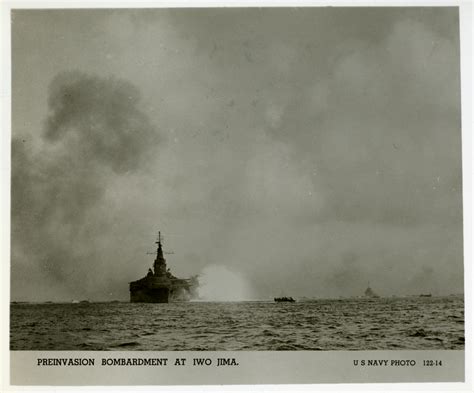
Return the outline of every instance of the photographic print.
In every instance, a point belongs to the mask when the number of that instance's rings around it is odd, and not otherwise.
[[[464,335],[464,292],[459,7],[313,7],[257,8],[11,9],[12,85],[10,351],[19,357],[46,351],[48,356],[33,356],[33,364],[40,372],[78,360],[76,365],[88,366],[88,354],[101,357],[100,366],[136,366],[129,356],[141,358],[149,351],[171,354],[153,366],[180,366],[171,355],[185,350],[203,355],[186,358],[186,367],[209,365],[207,353],[225,353],[210,360],[213,366],[239,370],[246,356],[338,356],[349,353],[351,368],[365,366],[364,350],[389,356],[370,356],[383,366],[410,366],[412,357],[394,364],[390,353],[434,351],[458,356],[457,371],[463,374]],[[416,373],[425,381],[443,374],[443,357],[420,357],[412,361],[430,374]],[[49,351],[69,353],[64,362]]]

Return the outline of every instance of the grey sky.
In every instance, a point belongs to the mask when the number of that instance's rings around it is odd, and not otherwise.
[[[152,248],[157,229],[164,231],[167,247],[176,253],[168,257],[172,271],[181,277],[199,273],[208,265],[223,265],[245,278],[255,297],[271,297],[283,292],[296,296],[336,296],[361,295],[369,279],[374,290],[384,295],[429,292],[443,294],[463,292],[461,151],[458,10],[454,8],[290,8],[286,9],[102,10],[14,11],[12,27],[13,74],[12,299],[127,298],[127,283],[144,275],[153,258],[144,254]]]

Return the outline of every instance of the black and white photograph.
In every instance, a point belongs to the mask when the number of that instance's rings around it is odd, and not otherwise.
[[[13,353],[32,351],[68,351],[71,357],[89,351],[113,358],[115,352],[139,356],[144,351],[191,351],[228,353],[218,365],[239,367],[238,353],[269,351],[281,354],[350,351],[354,357],[361,351],[439,351],[465,353],[461,94],[459,6],[432,7],[276,7],[11,9],[11,187],[9,349]],[[432,373],[443,361],[429,357]]]

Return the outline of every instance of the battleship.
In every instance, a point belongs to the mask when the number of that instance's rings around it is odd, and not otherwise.
[[[161,232],[159,232],[157,241],[155,243],[157,246],[156,256],[153,266],[153,270],[149,268],[147,275],[140,279],[129,283],[130,289],[130,302],[135,303],[139,302],[144,303],[165,303],[177,301],[188,301],[196,297],[198,284],[197,275],[187,279],[182,279],[174,276],[167,267],[163,252]]]

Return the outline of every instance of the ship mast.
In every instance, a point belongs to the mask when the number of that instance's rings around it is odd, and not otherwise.
[[[163,255],[162,252],[161,234],[161,233],[159,230],[158,234],[158,238],[156,242],[154,243],[158,245],[157,254],[157,258],[158,258]]]
[[[162,244],[161,239],[162,241],[161,233],[159,230],[158,234],[158,238],[156,242],[154,243],[158,245],[157,250],[156,257],[154,263],[154,274],[157,275],[162,275],[166,274],[166,261],[163,255]]]

